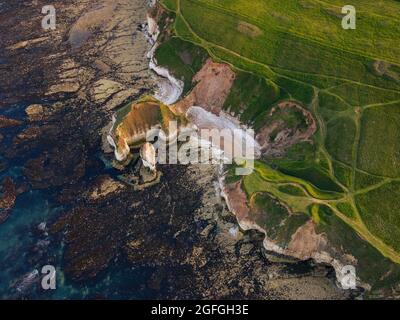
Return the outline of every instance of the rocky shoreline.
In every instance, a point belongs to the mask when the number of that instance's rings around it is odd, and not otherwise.
[[[219,183],[220,195],[224,199],[228,209],[236,218],[238,224],[243,231],[256,230],[264,235],[263,246],[268,252],[304,261],[312,259],[317,263],[329,265],[333,267],[335,271],[337,281],[339,284],[345,275],[342,272],[344,264],[332,257],[326,252],[313,252],[318,249],[308,249],[304,252],[291,250],[280,247],[273,240],[268,237],[267,232],[253,221],[244,216],[242,212],[247,205],[247,198],[243,191],[231,193],[229,189],[230,185],[225,183],[226,177],[226,173],[222,172],[224,166],[220,166],[218,179]],[[271,155],[276,153],[280,155],[283,151],[283,145],[286,147],[295,143],[309,139],[316,131],[316,123],[310,112],[304,109],[295,103],[282,102],[276,108],[271,109],[271,115],[278,108],[282,109],[291,107],[299,109],[305,116],[309,125],[308,130],[303,133],[298,132],[292,137],[283,137],[273,145],[268,142],[268,132],[264,138],[265,132],[271,131],[271,127],[265,126],[257,137],[258,141],[262,143],[263,151]],[[196,108],[203,111],[200,116],[202,122],[207,122],[207,120],[211,116],[223,122],[226,116],[220,105],[216,110],[215,106],[222,103],[216,103],[210,99],[205,98],[200,102],[195,100],[201,100],[198,93],[189,93],[189,97],[182,97],[180,102],[175,96],[176,92],[172,92],[170,96],[164,96],[162,101],[168,105],[177,104],[171,107],[181,112],[187,108],[186,117],[190,113],[192,108]],[[150,68],[162,77],[167,78],[170,82],[173,88],[180,81],[175,79],[167,69],[156,65],[154,61],[154,52],[157,46],[157,42],[149,54],[151,59]],[[204,67],[195,77],[194,82],[199,82],[206,81],[205,76],[201,73],[207,73],[207,64],[213,65],[212,69],[222,69],[230,67],[208,61]],[[220,71],[214,76],[208,76],[207,81],[215,81],[222,82]],[[158,29],[154,28],[153,33],[155,42],[160,33]],[[232,117],[233,121],[239,125],[242,125],[238,119]],[[150,24],[156,25],[155,20],[150,17]],[[216,114],[205,111],[202,106],[203,106]],[[370,287],[366,284],[362,284],[366,289]],[[199,107],[192,107],[198,103]],[[198,122],[194,121],[197,126],[199,126]],[[214,123],[213,128],[218,128]],[[221,90],[220,96],[224,96]],[[196,98],[190,98],[192,94]],[[223,103],[224,98],[220,99]],[[317,240],[310,240],[314,242]]]
[[[152,46],[141,30],[147,18],[146,1],[136,0],[106,1],[55,1],[54,5],[58,11],[57,30],[51,32],[40,29],[40,9],[44,2],[40,0],[20,5],[9,1],[0,11],[0,24],[10,30],[0,41],[5,50],[0,56],[2,75],[0,114],[21,122],[21,126],[1,129],[2,140],[0,148],[3,166],[2,175],[9,176],[20,166],[15,183],[20,195],[39,190],[44,193],[62,209],[49,216],[46,221],[34,221],[29,234],[32,242],[21,244],[5,254],[12,278],[2,282],[0,293],[1,297],[50,298],[167,298],[174,299],[219,298],[248,299],[287,299],[292,298],[315,299],[348,298],[348,293],[338,290],[331,278],[331,268],[310,262],[272,263],[267,260],[260,235],[253,231],[242,233],[221,198],[218,184],[219,168],[210,166],[161,166],[161,182],[139,192],[119,180],[121,173],[109,167],[113,155],[104,155],[101,149],[104,129],[116,108],[155,90],[157,78],[149,70],[146,56]],[[65,289],[50,295],[33,286],[41,277],[30,277],[32,270],[39,270],[44,264],[55,264],[63,276]],[[16,215],[12,215],[1,226],[0,233],[5,232]],[[26,287],[21,295],[15,291],[20,283]],[[129,167],[122,174],[132,174],[135,168]],[[25,251],[30,252],[23,261],[18,260]],[[21,14],[12,14],[18,8]]]

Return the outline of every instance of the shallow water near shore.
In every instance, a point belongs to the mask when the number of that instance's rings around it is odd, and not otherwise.
[[[122,258],[115,261],[109,268],[93,279],[89,279],[83,283],[71,282],[64,274],[63,265],[64,244],[54,240],[47,232],[40,229],[40,224],[46,224],[46,230],[48,225],[58,217],[65,213],[66,209],[53,198],[54,190],[29,190],[17,197],[17,200],[10,216],[0,227],[0,254],[2,258],[0,264],[0,297],[6,299],[10,298],[49,299],[93,299],[97,298],[118,299],[151,299],[159,296],[162,289],[152,290],[147,286],[147,282],[154,272],[154,268],[148,267],[136,267]],[[40,287],[40,279],[36,279],[33,283],[27,285],[25,294],[17,293],[16,286],[22,283],[24,278],[35,270],[41,271],[42,266],[49,264],[56,266],[56,290],[43,291]],[[14,167],[2,173],[0,177],[11,176],[16,180],[21,179],[22,168]],[[111,168],[104,167],[104,172],[91,172],[86,176],[88,180],[102,173],[114,174],[116,176],[119,172]]]
[[[140,268],[136,269],[127,263],[120,261],[96,279],[84,283],[86,284],[72,283],[67,280],[62,270],[63,262],[64,245],[48,235],[48,224],[55,221],[55,219],[65,213],[66,209],[54,196],[58,188],[40,190],[29,188],[17,196],[16,202],[8,219],[0,225],[0,298],[5,299],[13,298],[48,299],[74,299],[97,298],[123,299],[136,298],[152,298],[151,294],[143,290],[131,290],[136,287],[143,287],[143,280],[148,272],[147,268]],[[26,291],[22,294],[16,290],[17,286],[22,284],[24,280],[36,270],[40,272],[42,267],[49,264],[56,266],[57,273],[56,278],[57,289],[46,291],[40,289],[40,279],[36,278],[30,283],[26,283]],[[0,162],[6,162],[6,169],[0,172],[0,182],[6,177],[10,177],[18,184],[24,184],[26,179],[23,174],[25,160],[38,154],[39,150],[32,150],[23,157],[10,163],[4,156],[0,155]],[[120,173],[111,166],[109,161],[105,157],[100,149],[93,157],[102,160],[105,166],[96,170],[88,170],[84,178],[88,181],[101,174],[108,174],[115,177]],[[25,116],[24,110],[29,103],[24,102],[0,109],[0,114],[10,118],[22,120]],[[24,125],[2,130],[3,137],[2,146],[12,148],[12,137],[18,132],[24,129]]]

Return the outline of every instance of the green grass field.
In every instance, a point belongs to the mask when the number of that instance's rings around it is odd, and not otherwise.
[[[270,106],[280,100],[289,99],[297,101],[310,110],[318,123],[318,130],[313,139],[313,144],[302,144],[291,148],[284,159],[269,159],[267,163],[259,162],[256,167],[256,172],[244,179],[244,187],[249,197],[259,192],[267,193],[289,206],[295,212],[315,216],[321,223],[321,229],[335,242],[346,248],[347,252],[355,252],[362,265],[371,267],[366,274],[389,269],[390,261],[400,263],[400,209],[398,200],[400,196],[400,97],[400,2],[392,0],[354,0],[351,4],[357,8],[357,30],[345,30],[341,28],[341,7],[349,3],[339,0],[252,0],[164,0],[163,5],[177,15],[174,26],[176,35],[182,39],[204,49],[214,60],[230,64],[239,75],[225,106],[246,121],[260,127],[268,108],[263,112],[261,106]],[[360,243],[358,247],[344,240]],[[272,204],[264,199],[268,209]]]
[[[243,72],[238,72],[237,76],[230,93],[225,103],[224,108],[238,116],[242,122],[253,124],[256,128],[263,124],[264,116],[267,110],[270,110],[271,106],[282,96],[279,87],[275,84],[262,77],[251,74],[253,73]]]

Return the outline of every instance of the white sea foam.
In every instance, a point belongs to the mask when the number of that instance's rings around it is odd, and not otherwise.
[[[186,116],[199,130],[206,129],[220,131],[218,132],[226,131],[234,133],[224,139],[220,146],[228,158],[243,158],[243,147],[247,150],[253,150],[252,154],[253,160],[260,157],[261,151],[261,147],[254,138],[254,137],[248,129],[240,125],[238,121],[230,116],[222,112],[218,116],[198,106],[193,106],[188,109]]]
[[[177,79],[172,75],[168,69],[163,67],[159,66],[155,58],[155,52],[158,46],[156,42],[160,32],[158,29],[157,22],[152,18],[148,15],[148,25],[147,36],[150,42],[154,44],[150,51],[148,52],[147,56],[150,60],[149,64],[149,68],[155,72],[160,78],[157,84],[158,88],[155,93],[155,98],[167,105],[173,104],[177,102],[183,93],[184,85],[183,81]]]

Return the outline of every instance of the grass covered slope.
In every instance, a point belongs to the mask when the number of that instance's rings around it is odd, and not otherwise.
[[[190,43],[182,40],[176,37],[172,37],[172,38],[162,43],[156,50],[155,57],[159,65],[167,65],[169,69],[175,77],[183,81],[184,83],[184,89],[183,93],[186,94],[192,87],[192,79],[196,73],[200,70],[208,56],[206,51],[200,47],[194,46]]]
[[[377,1],[356,0],[351,3],[357,10],[357,30],[345,30],[341,28],[341,8],[348,3],[338,0],[268,0],[166,0],[162,3],[176,14],[175,33],[180,38],[205,49],[214,60],[229,63],[239,75],[225,107],[241,115],[242,120],[260,126],[263,105],[267,111],[276,102],[285,99],[292,99],[307,107],[318,122],[318,130],[313,139],[313,144],[294,145],[283,159],[271,159],[258,163],[256,172],[243,181],[249,197],[258,192],[267,192],[299,213],[311,215],[332,240],[346,247],[338,238],[360,237],[374,248],[355,254],[358,258],[367,260],[377,256],[375,250],[393,262],[400,263],[400,221],[399,216],[400,144],[400,2],[391,0]],[[246,86],[250,84],[254,88],[262,88],[265,94],[254,97]],[[335,217],[323,220],[320,216],[326,216],[326,208]],[[356,235],[338,235],[337,232],[351,232]],[[375,272],[386,269],[377,263]],[[268,203],[260,200],[257,204]]]

